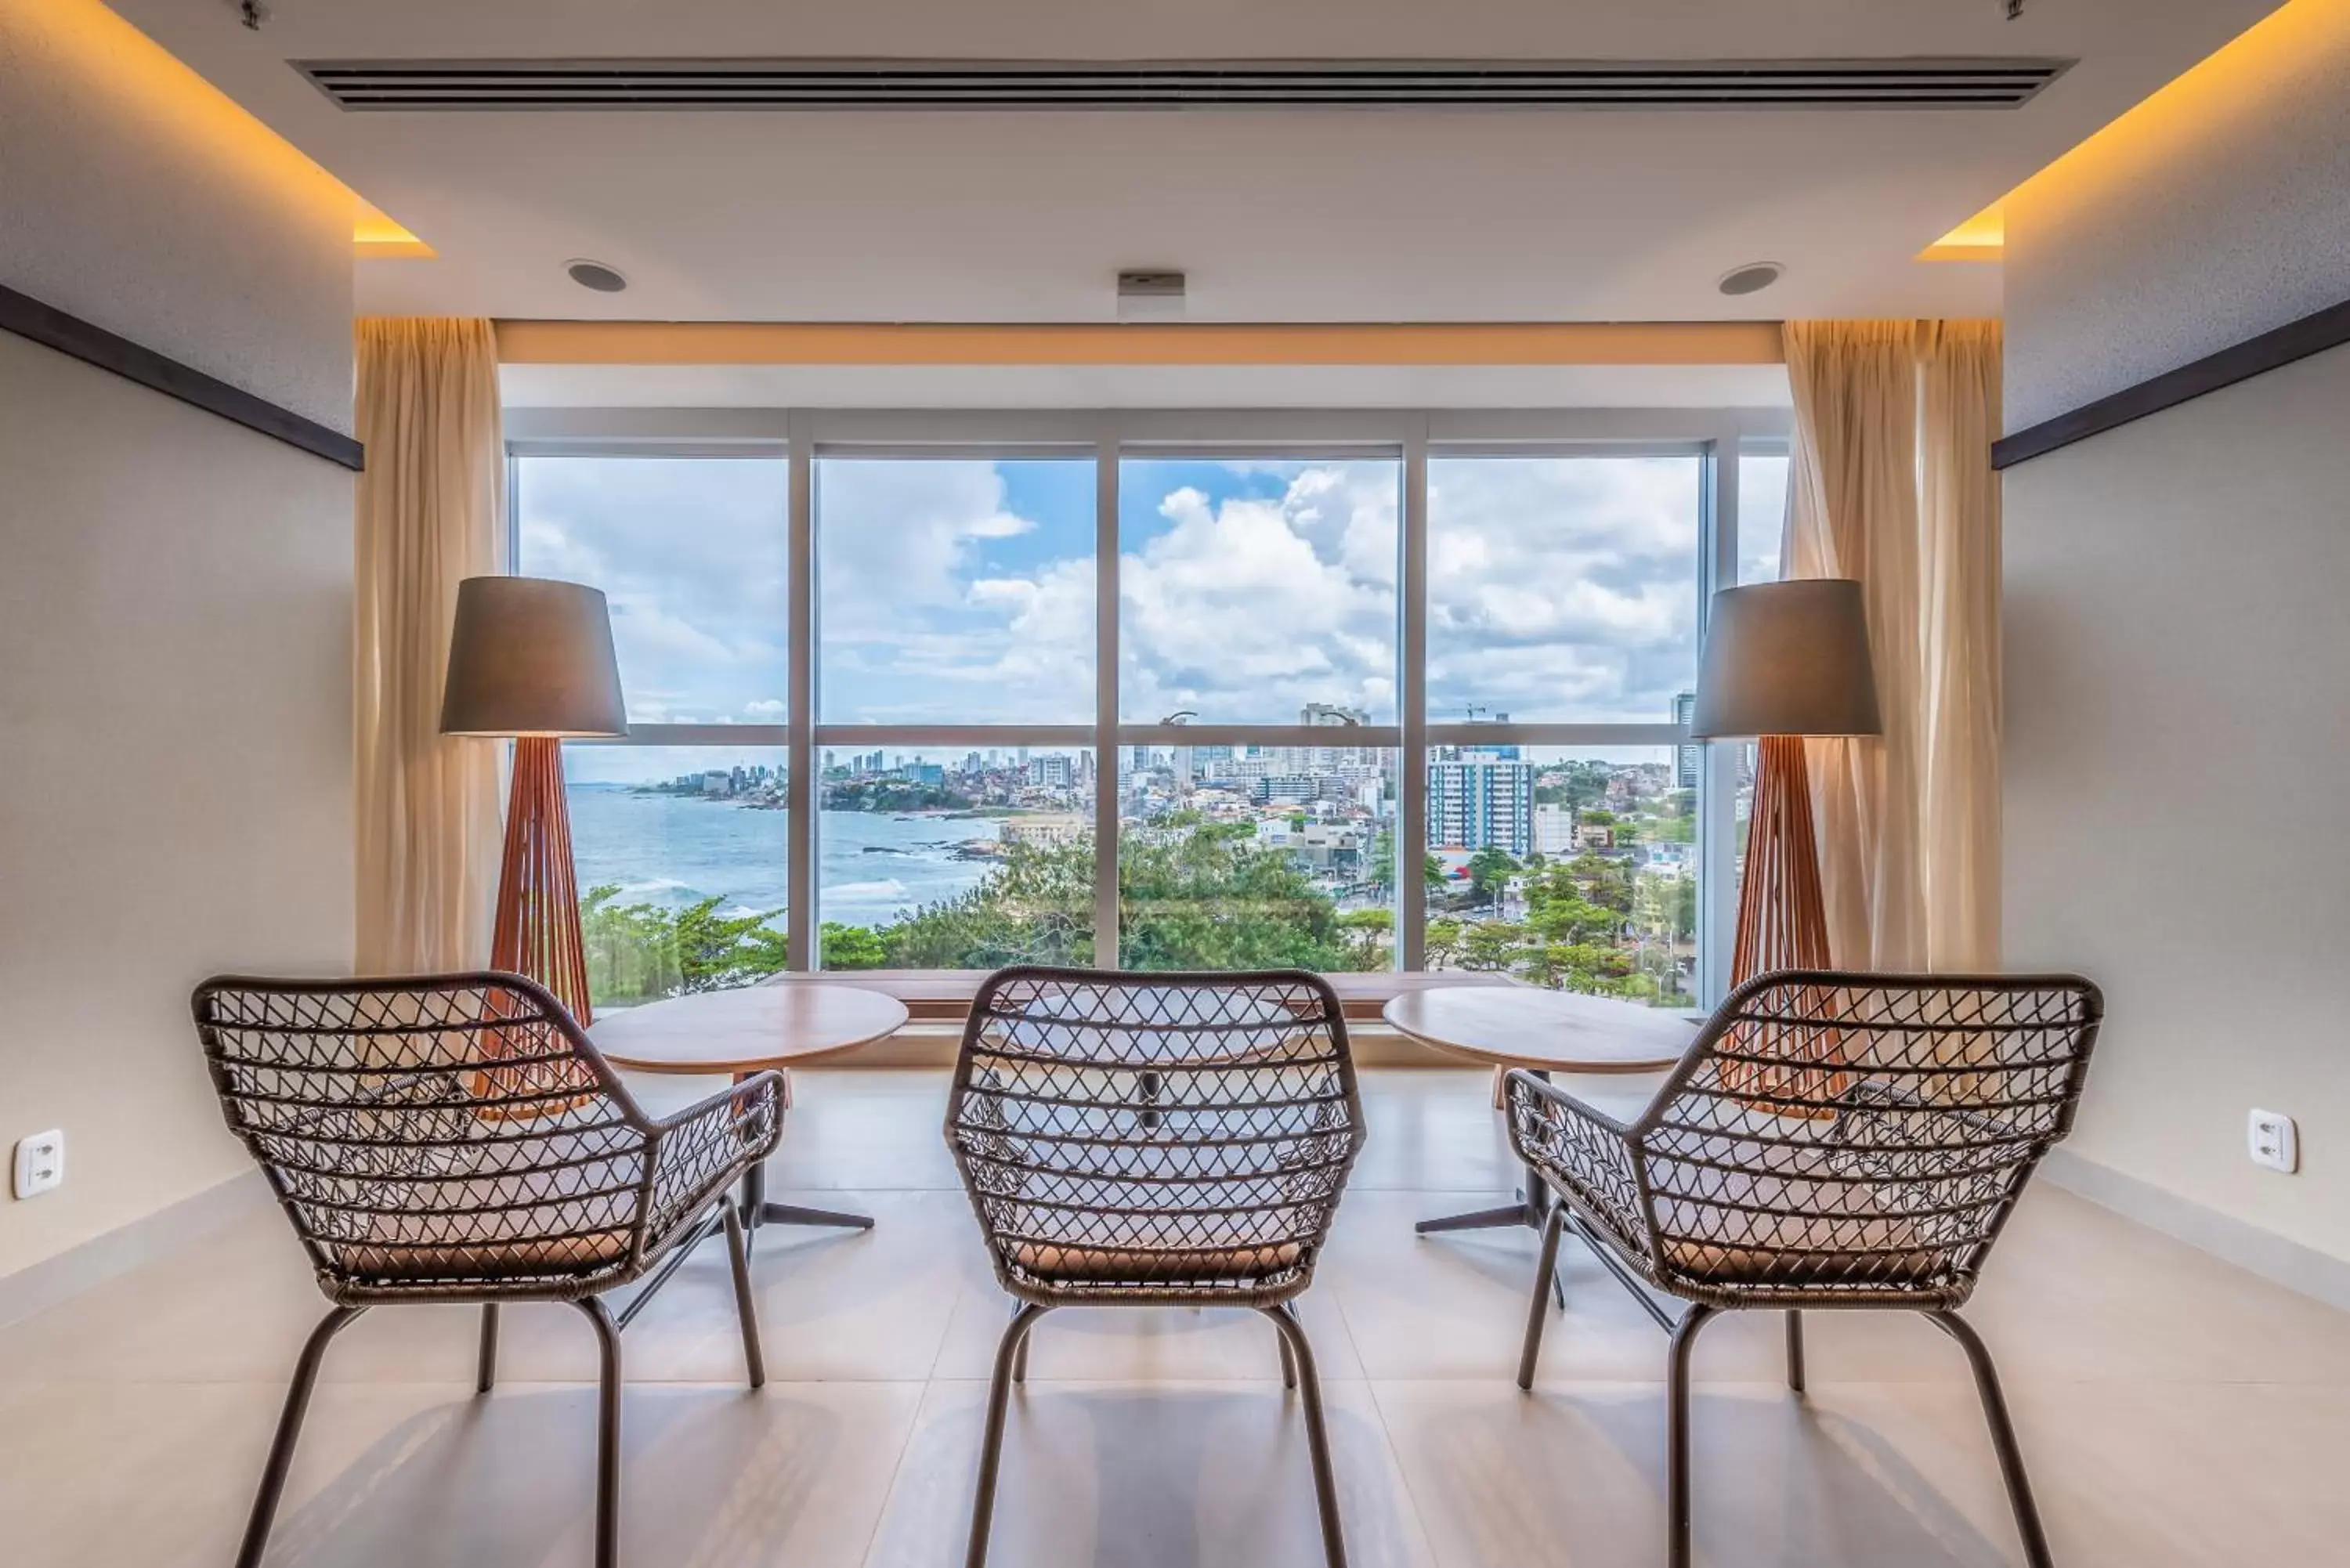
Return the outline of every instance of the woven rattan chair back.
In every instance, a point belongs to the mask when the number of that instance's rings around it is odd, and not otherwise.
[[[566,1299],[588,1295],[641,1266],[657,1214],[650,1123],[555,997],[519,975],[475,974],[316,983],[229,977],[206,983],[192,999],[196,1023],[228,1121],[269,1177],[330,1298],[346,1303],[438,1294],[479,1300],[503,1294]],[[661,1173],[678,1199],[700,1195],[744,1147],[731,1132],[711,1138],[706,1170]]]
[[[982,985],[965,1030],[948,1108],[946,1134],[1006,1290],[1031,1303],[1202,1302],[1260,1306],[1287,1300],[1306,1287],[1363,1135],[1360,1099],[1339,1003],[1326,981],[1299,971],[1146,974],[1024,967],[1001,971]]]
[[[1738,990],[1714,1016],[1632,1134],[1642,1157],[1627,1198],[1644,1206],[1648,1234],[1623,1238],[1678,1294],[1719,1304],[1821,1304],[1870,1295],[1954,1308],[1972,1292],[1983,1259],[2037,1161],[2071,1128],[2103,1008],[2096,988],[2079,978],[1887,976],[1789,971],[1760,977]]]

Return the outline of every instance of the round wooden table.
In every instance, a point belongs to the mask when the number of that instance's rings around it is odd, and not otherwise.
[[[909,1022],[906,1005],[883,992],[827,981],[788,981],[698,993],[604,1014],[587,1033],[598,1049],[613,1064],[632,1071],[680,1075],[729,1075],[739,1081],[759,1072],[806,1064],[888,1037]],[[746,1228],[774,1223],[870,1229],[874,1220],[867,1216],[766,1201],[764,1161],[745,1173],[741,1208]]]
[[[1636,1074],[1665,1071],[1677,1064],[1698,1032],[1699,1024],[1671,1012],[1621,1000],[1521,986],[1447,986],[1404,992],[1387,1002],[1381,1016],[1399,1033],[1438,1050],[1497,1067],[1526,1068],[1547,1079],[1551,1073]],[[1524,1225],[1540,1232],[1548,1216],[1547,1191],[1538,1173],[1530,1167],[1516,1202],[1507,1206],[1419,1221],[1415,1228],[1420,1234]]]

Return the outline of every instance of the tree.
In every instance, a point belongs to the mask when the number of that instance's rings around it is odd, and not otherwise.
[[[1424,934],[1424,949],[1427,964],[1433,969],[1447,968],[1457,957],[1465,933],[1461,921],[1445,917],[1437,917],[1427,920]]]
[[[780,910],[726,917],[716,912],[726,898],[715,895],[675,911],[645,903],[616,906],[617,886],[593,888],[581,901],[582,933],[588,965],[590,995],[596,1002],[625,1003],[750,983],[786,967],[786,932],[768,924]]]
[[[823,967],[828,970],[861,970],[885,967],[888,961],[885,940],[869,928],[827,921],[820,926],[820,951]]]
[[[1492,972],[1510,968],[1523,932],[1522,929],[1499,921],[1481,921],[1468,929],[1461,943],[1461,966],[1466,970]]]
[[[1468,863],[1472,894],[1498,909],[1502,892],[1510,878],[1523,870],[1519,863],[1506,852],[1495,846],[1488,846],[1476,851]]]
[[[1394,910],[1387,908],[1364,908],[1342,912],[1338,917],[1340,928],[1348,934],[1355,946],[1353,968],[1367,971],[1386,967],[1386,956],[1394,924]]]

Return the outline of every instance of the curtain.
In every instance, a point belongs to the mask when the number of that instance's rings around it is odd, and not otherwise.
[[[2002,327],[1995,321],[1931,323],[1921,337],[1920,504],[1926,757],[1923,833],[1928,968],[1946,972],[1996,970],[2001,961],[2001,491],[1990,461],[1991,446],[2002,430]]]
[[[1846,576],[1861,582],[1886,732],[1878,738],[1808,742],[1831,949],[1838,965],[1883,971],[1990,969],[1997,964],[1998,841],[1999,513],[1989,444],[1999,424],[2000,336],[1997,323],[1788,322],[1784,340],[1795,415],[1785,566],[1788,576]]]
[[[367,450],[356,505],[356,614],[357,966],[367,974],[420,973],[485,967],[489,958],[492,909],[502,846],[497,748],[486,741],[441,736],[438,724],[458,582],[503,569],[505,470],[493,328],[487,320],[364,319],[356,324],[357,433]]]

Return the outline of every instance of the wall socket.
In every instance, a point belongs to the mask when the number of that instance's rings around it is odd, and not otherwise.
[[[25,1137],[15,1146],[13,1167],[13,1191],[17,1199],[30,1199],[57,1188],[64,1179],[65,1144],[62,1130],[52,1129]]]
[[[2298,1168],[2297,1127],[2292,1116],[2255,1108],[2250,1112],[2248,1123],[2249,1154],[2254,1164],[2289,1175]]]

